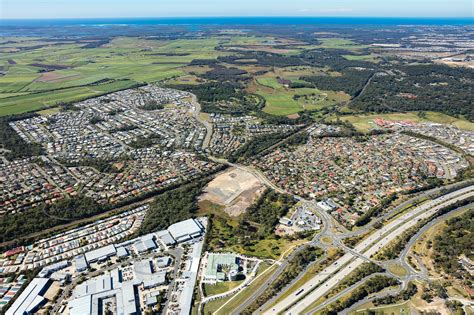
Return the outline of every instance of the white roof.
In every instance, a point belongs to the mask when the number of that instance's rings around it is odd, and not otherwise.
[[[19,314],[23,315],[29,310],[33,309],[34,307],[38,305],[39,300],[38,296],[45,293],[44,288],[49,284],[49,279],[45,278],[34,278],[8,310],[6,311],[6,315],[14,315]]]
[[[86,253],[85,256],[87,261],[89,262],[94,261],[108,257],[116,254],[116,250],[114,246],[115,245],[108,245]]]
[[[164,230],[156,233],[158,237],[162,240],[165,245],[171,245],[176,243],[176,242],[168,231],[169,230]]]
[[[193,234],[193,236],[202,234],[203,230],[202,225],[195,220],[193,219],[187,219],[189,220],[182,221],[169,226],[168,230],[172,237],[177,241],[189,239]]]
[[[69,314],[72,315],[78,315],[89,314],[91,313],[92,301],[92,295],[87,295],[76,299],[74,299],[68,302]]]

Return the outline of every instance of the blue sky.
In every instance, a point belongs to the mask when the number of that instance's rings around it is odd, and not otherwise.
[[[0,18],[77,18],[88,17],[92,18],[103,17],[186,17],[193,16],[197,17],[210,16],[372,16],[395,17],[473,17],[473,0],[0,0]]]

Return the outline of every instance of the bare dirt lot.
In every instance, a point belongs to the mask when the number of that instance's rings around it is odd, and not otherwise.
[[[201,196],[200,200],[207,200],[225,207],[223,210],[231,216],[238,216],[244,212],[261,194],[265,188],[263,184],[253,175],[245,171],[234,168],[231,168],[216,176],[207,186],[204,191],[205,193]]]

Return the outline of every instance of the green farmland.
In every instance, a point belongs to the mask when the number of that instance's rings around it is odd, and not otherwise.
[[[214,59],[225,53],[214,50],[221,40],[212,38],[206,39],[163,41],[124,37],[119,37],[100,47],[84,48],[82,43],[66,42],[46,44],[34,38],[16,38],[18,41],[13,48],[8,42],[0,44],[0,68],[5,73],[0,78],[0,115],[9,115],[38,110],[64,102],[72,102],[132,87],[139,84],[162,81],[171,78],[189,75],[184,68],[194,59]],[[41,48],[29,50],[23,48],[43,44]]]

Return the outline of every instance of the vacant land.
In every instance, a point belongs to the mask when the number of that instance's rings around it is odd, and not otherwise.
[[[289,85],[292,82],[297,82],[298,78],[306,71],[304,70],[295,71],[292,76],[290,71],[279,72],[283,75],[281,76],[274,72],[257,77],[255,81],[248,88],[249,92],[255,93],[265,98],[266,104],[263,111],[274,115],[291,115],[306,110],[312,110],[319,109],[345,101],[350,99],[349,95],[341,92],[327,91],[323,91],[313,88],[290,88]]]
[[[263,184],[252,174],[240,169],[232,168],[220,174],[207,185],[205,189],[205,193],[200,198],[201,201],[207,200],[218,205],[224,206],[224,211],[231,216],[236,217],[240,215],[260,196],[264,189]]]

